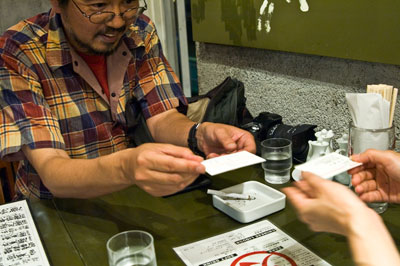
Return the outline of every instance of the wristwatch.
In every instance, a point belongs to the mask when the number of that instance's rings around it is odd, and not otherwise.
[[[193,153],[200,156],[205,157],[205,155],[198,147],[196,135],[197,130],[201,123],[195,123],[191,128],[189,132],[188,141],[188,146]]]

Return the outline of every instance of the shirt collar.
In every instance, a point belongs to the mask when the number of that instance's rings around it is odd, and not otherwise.
[[[71,63],[72,59],[70,53],[70,47],[67,40],[63,29],[60,14],[55,13],[53,9],[50,13],[48,35],[46,49],[46,55],[47,61],[49,65],[53,70]]]

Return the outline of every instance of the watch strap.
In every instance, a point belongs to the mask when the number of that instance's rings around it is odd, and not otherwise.
[[[200,123],[195,123],[191,128],[189,132],[188,140],[188,146],[193,153],[200,156],[205,157],[205,155],[198,147],[198,145],[196,135],[197,130],[200,125]]]

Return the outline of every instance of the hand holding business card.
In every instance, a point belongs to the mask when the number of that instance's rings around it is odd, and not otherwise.
[[[330,153],[328,154],[300,165],[299,165],[294,168],[301,171],[305,171],[313,173],[325,179],[330,179],[334,176],[341,173],[356,167],[362,165],[362,163],[354,162],[348,157],[341,155],[338,153]]]
[[[241,168],[247,166],[255,164],[264,162],[266,160],[263,158],[246,151],[242,151],[240,152],[234,153],[213,158],[205,160],[201,163],[206,167],[206,172],[212,176],[220,174],[229,171]]]

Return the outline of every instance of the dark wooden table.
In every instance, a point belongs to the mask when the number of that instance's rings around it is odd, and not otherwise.
[[[184,265],[172,248],[227,232],[248,225],[239,223],[213,207],[211,196],[206,194],[206,188],[166,198],[154,198],[136,187],[132,187],[125,190],[102,197],[88,200],[68,199],[58,199],[46,201],[31,202],[31,209],[49,259],[54,266],[69,265],[88,265],[93,266],[108,265],[106,247],[107,240],[116,233],[128,230],[146,230],[154,236],[157,261],[159,266],[178,265]],[[346,239],[342,236],[326,233],[316,233],[309,230],[306,225],[298,220],[288,201],[285,209],[263,218],[270,221],[296,240],[333,265],[353,265]],[[254,180],[265,183],[261,166],[252,166],[213,177],[210,188],[221,189],[250,180]],[[400,207],[395,205],[389,205],[388,210],[382,215],[397,245],[400,246]],[[291,184],[270,185],[277,189]]]

